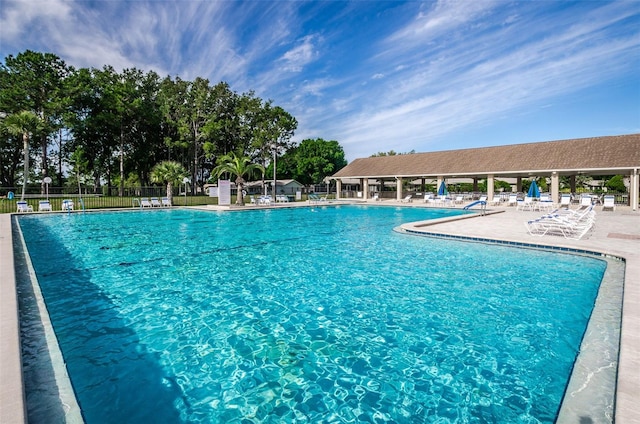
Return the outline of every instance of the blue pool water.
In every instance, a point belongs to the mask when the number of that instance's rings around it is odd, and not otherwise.
[[[391,231],[400,223],[439,217],[460,212],[407,208],[345,206],[238,212],[178,210],[22,216],[19,221],[86,423],[174,423],[385,422],[408,423],[439,422],[554,422],[606,265],[598,259],[538,251],[410,236]]]

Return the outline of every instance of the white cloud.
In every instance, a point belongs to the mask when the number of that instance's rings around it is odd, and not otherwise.
[[[283,63],[282,69],[291,72],[300,72],[303,68],[317,57],[317,53],[314,45],[314,41],[317,37],[309,35],[303,38],[300,44],[286,52],[281,59]]]
[[[32,32],[39,32],[37,22],[51,20],[58,22],[63,22],[71,13],[72,8],[69,2],[62,0],[32,1],[27,0],[11,1],[3,0],[0,10],[0,39],[7,40],[23,37]]]

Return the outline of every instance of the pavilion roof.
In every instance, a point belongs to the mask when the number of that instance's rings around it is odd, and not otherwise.
[[[567,175],[581,173],[596,175],[622,174],[629,170],[640,167],[640,134],[598,137],[476,148],[356,159],[335,174],[332,178],[396,177],[487,175],[518,176],[546,175],[554,171]]]

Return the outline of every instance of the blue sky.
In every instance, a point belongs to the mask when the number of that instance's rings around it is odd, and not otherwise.
[[[0,57],[30,50],[55,53],[73,67],[101,67],[108,64],[119,70],[131,67],[192,80],[201,75],[214,83],[225,81],[238,93],[254,90],[262,99],[270,99],[296,117],[299,123],[294,140],[319,137],[340,142],[349,161],[381,151],[420,152],[640,132],[640,1],[498,1],[484,0],[411,2],[391,1],[206,1],[103,0],[91,1],[49,0],[0,0]]]

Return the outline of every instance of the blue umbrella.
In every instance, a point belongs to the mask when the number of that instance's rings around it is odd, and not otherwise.
[[[439,196],[448,195],[448,191],[446,186],[445,181],[442,181],[441,185],[439,186],[438,193],[437,193]]]
[[[538,198],[540,197],[540,193],[539,189],[535,180],[534,179],[531,183],[531,184],[528,191],[528,195],[529,197]]]

